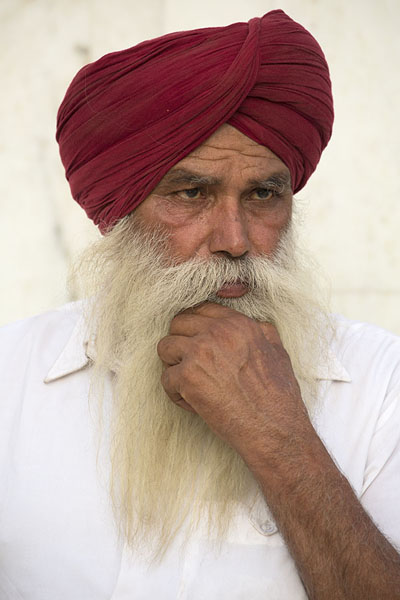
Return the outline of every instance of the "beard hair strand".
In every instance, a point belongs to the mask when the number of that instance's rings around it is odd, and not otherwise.
[[[148,230],[132,215],[123,219],[104,237],[87,250],[74,271],[84,282],[85,295],[92,300],[86,303],[88,329],[95,332],[95,358],[92,371],[91,400],[98,408],[100,432],[107,426],[110,447],[110,492],[118,530],[128,545],[158,561],[184,528],[183,542],[187,541],[202,521],[207,522],[208,536],[220,541],[224,539],[239,503],[251,507],[258,492],[256,482],[239,455],[212,432],[200,417],[173,404],[165,394],[160,382],[163,367],[156,351],[157,342],[168,333],[171,321],[179,312],[207,301],[217,302],[235,309],[260,322],[270,322],[276,326],[301,388],[303,400],[310,414],[315,411],[317,394],[316,365],[324,359],[332,330],[327,314],[318,299],[309,260],[296,245],[291,226],[284,233],[272,257],[262,257],[231,259],[218,256],[207,261],[194,258],[185,262],[168,259],[168,236],[161,230]],[[222,299],[215,295],[220,287],[238,280],[245,281],[250,291],[241,298]],[[111,377],[112,394],[110,410],[105,412],[105,381]]]

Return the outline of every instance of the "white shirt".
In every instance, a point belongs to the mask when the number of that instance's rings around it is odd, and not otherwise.
[[[80,304],[78,303],[2,328],[0,335],[0,361],[2,372],[0,379],[0,599],[5,600],[214,600],[301,600],[306,596],[294,564],[279,533],[261,503],[250,515],[239,513],[219,554],[200,529],[183,552],[174,546],[160,565],[147,566],[138,553],[132,556],[116,536],[108,497],[106,473],[96,466],[95,416],[87,403],[91,364],[87,355],[88,341],[85,337]],[[348,321],[337,317],[337,339],[332,343],[330,368],[321,373],[321,409],[314,425],[338,466],[349,480],[361,502],[381,529],[395,545],[400,546],[400,339],[371,325]]]

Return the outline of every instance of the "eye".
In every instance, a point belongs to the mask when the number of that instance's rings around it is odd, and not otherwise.
[[[196,188],[190,188],[179,191],[175,193],[180,197],[184,199],[199,199],[202,195],[202,190],[198,187],[194,187]]]
[[[275,190],[266,188],[256,188],[251,194],[252,198],[256,200],[269,200],[273,198],[276,194]]]

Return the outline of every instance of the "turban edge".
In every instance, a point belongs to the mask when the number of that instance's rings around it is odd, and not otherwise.
[[[105,56],[81,69],[71,83],[58,112],[56,136],[73,197],[103,232],[129,213],[149,195],[169,169],[202,143],[224,123],[228,123],[258,143],[267,147],[283,161],[290,171],[293,189],[296,193],[303,187],[314,170],[330,138],[333,121],[333,105],[328,67],[321,49],[310,33],[280,10],[274,10],[260,18],[227,26],[172,33]]]

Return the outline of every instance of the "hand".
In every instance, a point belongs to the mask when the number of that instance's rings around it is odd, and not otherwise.
[[[212,430],[240,453],[248,463],[254,461],[259,454],[265,454],[266,446],[276,451],[306,424],[310,425],[289,358],[282,345],[276,328],[270,324],[261,324],[232,309],[210,302],[177,315],[171,323],[170,334],[158,343],[158,354],[166,367],[162,377],[162,384],[170,399],[183,408],[196,412],[204,419]]]
[[[258,323],[231,309],[216,304],[208,303],[176,316],[171,323],[170,334],[159,342],[158,353],[166,367],[161,381],[171,400],[198,413],[215,433],[237,450],[255,476],[291,553],[310,598],[331,599],[400,598],[400,560],[397,552],[379,531],[363,509],[348,482],[336,466],[310,423],[289,358],[282,346],[278,333],[272,325]]]

